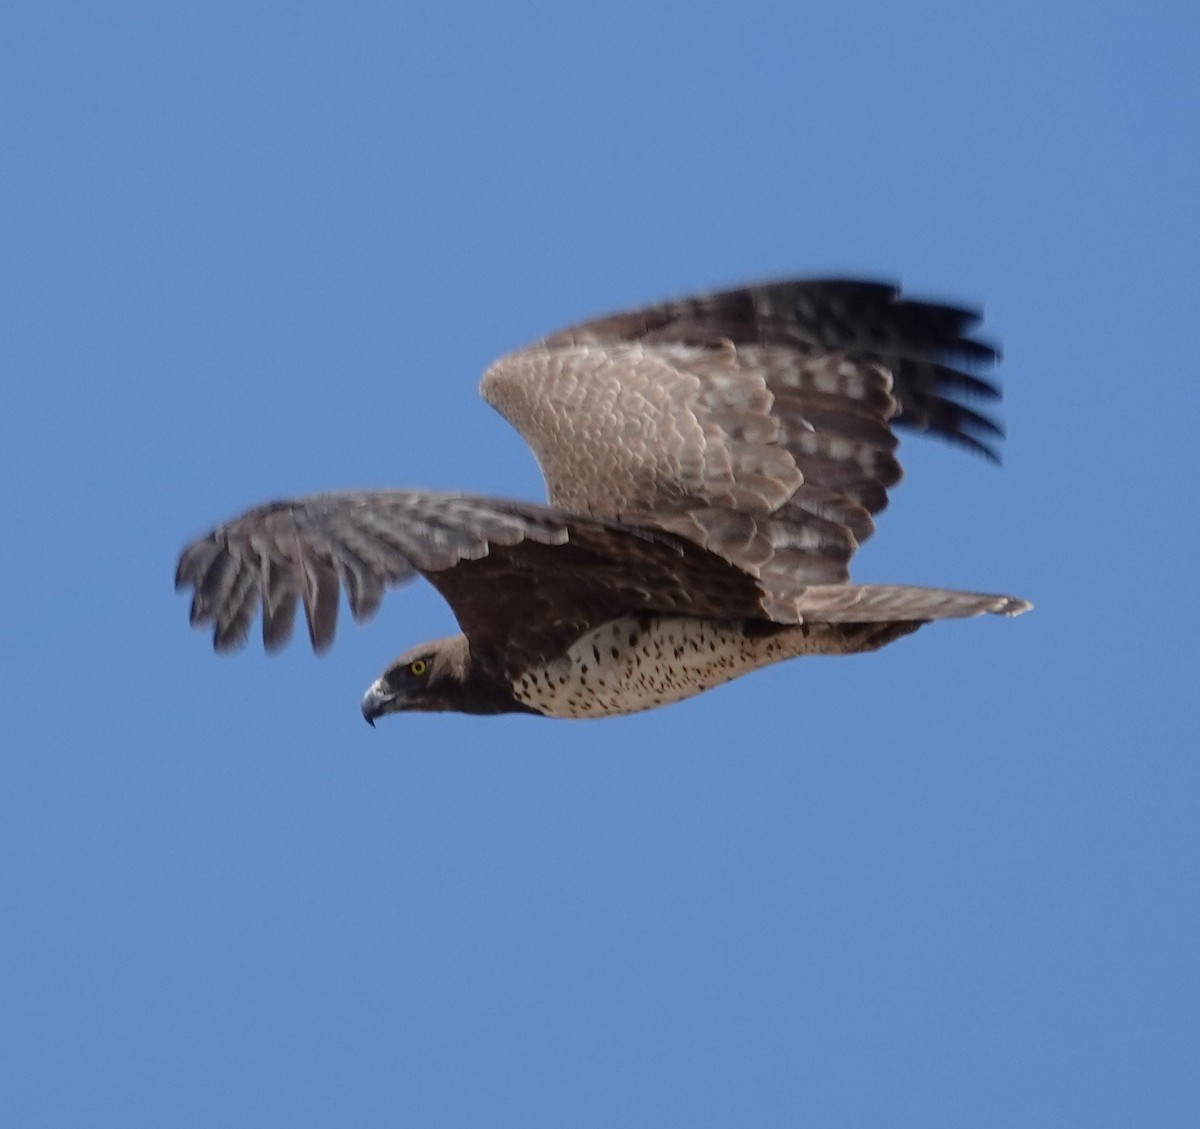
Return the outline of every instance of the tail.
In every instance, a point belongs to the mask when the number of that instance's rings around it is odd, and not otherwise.
[[[840,584],[808,586],[801,591],[795,605],[802,623],[871,623],[926,622],[938,619],[966,618],[986,613],[1008,616],[1016,616],[1030,609],[1033,604],[1013,596],[976,593],[898,585],[867,585]]]

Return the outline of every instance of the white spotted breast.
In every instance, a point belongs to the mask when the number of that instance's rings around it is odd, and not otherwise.
[[[805,653],[829,653],[829,640],[821,640],[823,625],[793,627],[765,636],[749,636],[741,624],[684,617],[656,616],[629,616],[610,621],[579,638],[559,659],[519,675],[513,687],[515,698],[546,716],[565,718],[594,718],[627,714],[679,701],[768,664]]]

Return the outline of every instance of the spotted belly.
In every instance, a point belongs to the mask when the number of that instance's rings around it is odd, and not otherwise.
[[[515,680],[514,693],[520,701],[546,716],[565,718],[593,718],[628,714],[680,701],[773,662],[807,653],[827,653],[831,650],[818,625],[789,628],[767,635],[749,635],[741,623],[712,622],[693,618],[641,616],[613,620],[579,638],[560,659],[528,671]]]

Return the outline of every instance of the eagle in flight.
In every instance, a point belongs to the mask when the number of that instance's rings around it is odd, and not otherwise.
[[[216,651],[243,646],[260,606],[264,647],[273,651],[286,643],[301,603],[314,651],[332,644],[343,585],[355,621],[375,614],[386,588],[424,575],[449,603],[463,632],[406,651],[371,684],[361,702],[367,721],[398,711],[521,712],[568,718],[616,716],[675,702],[765,665],[801,655],[870,652],[936,619],[1025,612],[1031,605],[1015,597],[908,586],[849,583],[848,563],[902,472],[896,457],[898,427],[925,431],[997,461],[998,424],[963,401],[998,400],[998,387],[972,372],[997,360],[996,349],[970,335],[980,316],[971,310],[903,298],[893,285],[849,280],[791,280],[686,298],[582,323],[503,357],[486,370],[480,391],[532,447],[547,483],[547,505],[420,489],[327,493],[255,507],[186,547],[178,563],[176,587],[192,586],[191,623],[211,627]]]

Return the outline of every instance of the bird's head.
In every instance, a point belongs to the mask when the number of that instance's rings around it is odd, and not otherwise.
[[[373,726],[376,719],[387,714],[405,711],[451,711],[480,714],[489,714],[527,710],[513,699],[509,688],[496,683],[472,664],[468,640],[462,634],[417,645],[398,657],[371,685],[363,696],[361,708],[364,718]]]
[[[462,709],[458,702],[463,690],[470,658],[466,637],[459,635],[424,643],[409,649],[388,666],[367,690],[362,699],[362,716],[372,725],[379,716],[402,711],[444,711]]]

